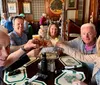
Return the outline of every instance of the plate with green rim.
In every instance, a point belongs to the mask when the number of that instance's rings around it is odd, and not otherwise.
[[[74,58],[70,56],[66,55],[62,56],[60,56],[59,61],[66,67],[70,67],[77,68],[82,67],[82,63],[78,60],[77,60]]]
[[[25,69],[24,67],[19,69],[20,71],[20,73],[12,75],[9,75],[9,72],[5,71],[4,74],[4,79],[3,77],[4,82],[8,85],[8,84],[12,84],[23,81],[26,79],[27,79],[27,75],[26,68]]]
[[[31,85],[48,85],[44,82],[39,80],[33,80],[31,83]],[[26,84],[24,83],[28,81],[28,77],[27,79],[21,82],[15,83],[12,85],[24,85]]]
[[[63,73],[62,73],[57,77],[55,79],[55,85],[72,85],[72,82],[76,80],[84,81],[86,78],[85,79],[85,74],[83,72],[79,72],[74,70],[64,70]]]

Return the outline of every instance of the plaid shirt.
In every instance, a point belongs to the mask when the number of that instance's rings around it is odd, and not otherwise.
[[[10,39],[10,45],[13,46],[22,45],[26,43],[28,41],[27,36],[24,32],[20,38],[15,31],[11,31],[13,32],[9,33]]]

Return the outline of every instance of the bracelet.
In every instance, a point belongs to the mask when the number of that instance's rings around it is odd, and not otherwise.
[[[23,45],[21,48],[24,52],[28,52],[27,51],[24,47]]]

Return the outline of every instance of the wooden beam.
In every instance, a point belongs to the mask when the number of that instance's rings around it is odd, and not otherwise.
[[[66,0],[64,0],[64,2],[62,8],[62,16],[61,29],[61,36],[64,41],[66,37],[65,35],[67,34],[65,34],[66,30]]]

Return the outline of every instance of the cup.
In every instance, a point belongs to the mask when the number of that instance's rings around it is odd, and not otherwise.
[[[32,38],[35,44],[39,44],[41,46],[45,45],[44,44],[44,42],[40,35],[32,35]]]
[[[40,35],[32,35],[33,40],[34,39],[38,39],[39,40],[40,39]]]

